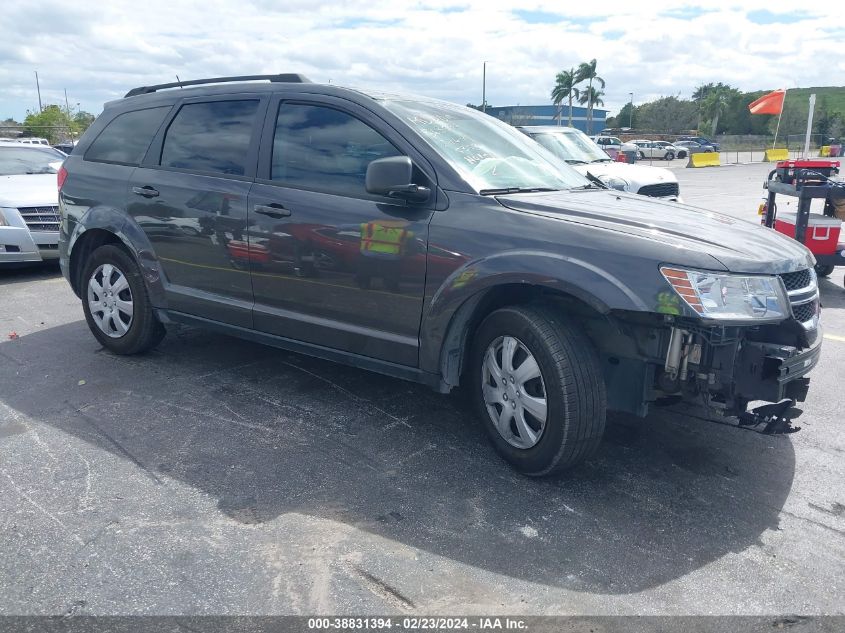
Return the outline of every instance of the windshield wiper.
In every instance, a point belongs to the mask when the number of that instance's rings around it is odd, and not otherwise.
[[[576,189],[590,189],[594,188],[607,189],[611,189],[608,185],[588,171],[584,176],[593,183],[573,188]]]
[[[582,160],[572,159],[566,159],[565,163],[570,164],[578,164],[582,165],[587,164],[587,162]]]
[[[602,158],[600,159],[596,159],[591,161],[591,163],[614,162],[609,158]]]
[[[483,189],[479,191],[480,195],[503,195],[517,193],[550,192],[555,191],[560,191],[560,189],[543,187],[534,187],[530,188],[526,187],[512,187],[510,188],[497,188]]]

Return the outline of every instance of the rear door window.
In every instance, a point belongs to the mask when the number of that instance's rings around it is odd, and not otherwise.
[[[212,173],[243,176],[247,171],[247,162],[253,131],[256,121],[259,104],[257,100],[231,100],[189,104],[183,105],[171,123],[164,137],[160,162],[162,167]]]
[[[164,106],[128,112],[119,115],[109,122],[85,153],[84,160],[89,161],[114,163],[137,166],[142,161],[153,138],[170,110],[172,106]]]

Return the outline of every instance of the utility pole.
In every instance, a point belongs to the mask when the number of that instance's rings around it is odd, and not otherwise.
[[[803,154],[804,159],[809,156],[809,149],[815,105],[816,101],[816,94],[814,93],[809,96],[809,109],[807,126]]]
[[[632,122],[633,114],[633,92],[630,92],[630,97],[629,118],[629,128],[633,128]]]
[[[40,85],[37,71],[35,71],[36,84],[37,88],[39,107],[39,112],[43,112],[43,107],[41,97],[40,89]]]
[[[487,61],[483,61],[483,74],[482,97],[482,112],[486,112],[486,65]]]
[[[73,131],[70,111],[66,87],[64,90],[64,94],[66,105],[66,115],[68,123],[68,132],[72,141],[74,141],[74,135]]]

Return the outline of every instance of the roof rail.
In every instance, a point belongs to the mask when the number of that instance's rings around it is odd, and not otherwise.
[[[222,77],[193,80],[138,87],[127,92],[124,98],[139,95],[152,93],[164,89],[197,85],[245,81],[268,80],[271,82],[290,83],[312,83],[309,79],[302,74],[294,73],[282,73],[284,74],[266,75],[253,75],[226,77]]]

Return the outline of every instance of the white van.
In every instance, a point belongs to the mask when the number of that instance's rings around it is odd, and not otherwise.
[[[25,138],[14,139],[19,143],[31,145],[40,145],[49,146],[50,144],[47,139],[44,138],[29,137]]]

